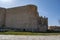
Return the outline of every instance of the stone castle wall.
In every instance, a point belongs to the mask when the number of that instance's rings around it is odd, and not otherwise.
[[[6,13],[5,8],[0,8],[0,26],[3,26],[5,23],[5,11]]]
[[[28,30],[30,29],[31,30],[35,28],[36,30],[37,24],[37,16],[39,15],[36,15],[37,13],[35,6],[33,6],[29,5],[29,6],[18,7],[9,9],[7,9],[6,18],[6,26],[9,27],[15,27]]]
[[[48,26],[47,20],[49,19],[39,17],[39,15],[37,11],[37,7],[34,5],[26,5],[28,6],[15,7],[14,8],[2,9],[0,12],[1,16],[0,20],[1,20],[0,24],[1,23],[0,25],[4,25],[4,23],[6,27],[11,27],[20,28],[21,30],[30,31],[46,31],[48,27],[47,24]],[[42,20],[41,21],[41,19],[42,19]],[[46,22],[45,23],[45,21],[46,21]],[[42,25],[42,23],[43,23],[43,24]]]

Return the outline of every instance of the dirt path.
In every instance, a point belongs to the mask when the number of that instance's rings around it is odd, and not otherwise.
[[[17,35],[0,35],[0,40],[60,40],[60,35],[54,36],[29,36],[19,35],[21,36]]]

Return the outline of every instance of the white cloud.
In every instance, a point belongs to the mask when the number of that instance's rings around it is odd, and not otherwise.
[[[0,0],[1,3],[12,3],[14,1],[12,0]]]
[[[47,14],[48,14],[48,12],[43,10],[40,10],[40,13]]]
[[[39,10],[39,15],[48,17],[48,12],[43,10]]]

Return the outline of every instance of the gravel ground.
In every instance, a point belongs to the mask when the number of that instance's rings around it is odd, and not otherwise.
[[[0,35],[0,40],[60,40],[60,35],[54,36],[30,36],[26,35],[28,36],[22,35]]]

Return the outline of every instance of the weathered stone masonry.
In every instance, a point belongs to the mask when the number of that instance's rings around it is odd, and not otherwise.
[[[5,25],[7,27],[13,27],[21,29],[21,31],[25,30],[26,31],[46,31],[48,28],[48,18],[42,17],[40,17],[37,11],[37,7],[34,5],[27,5],[25,6],[17,7],[5,9],[6,8],[0,8],[0,26]]]

